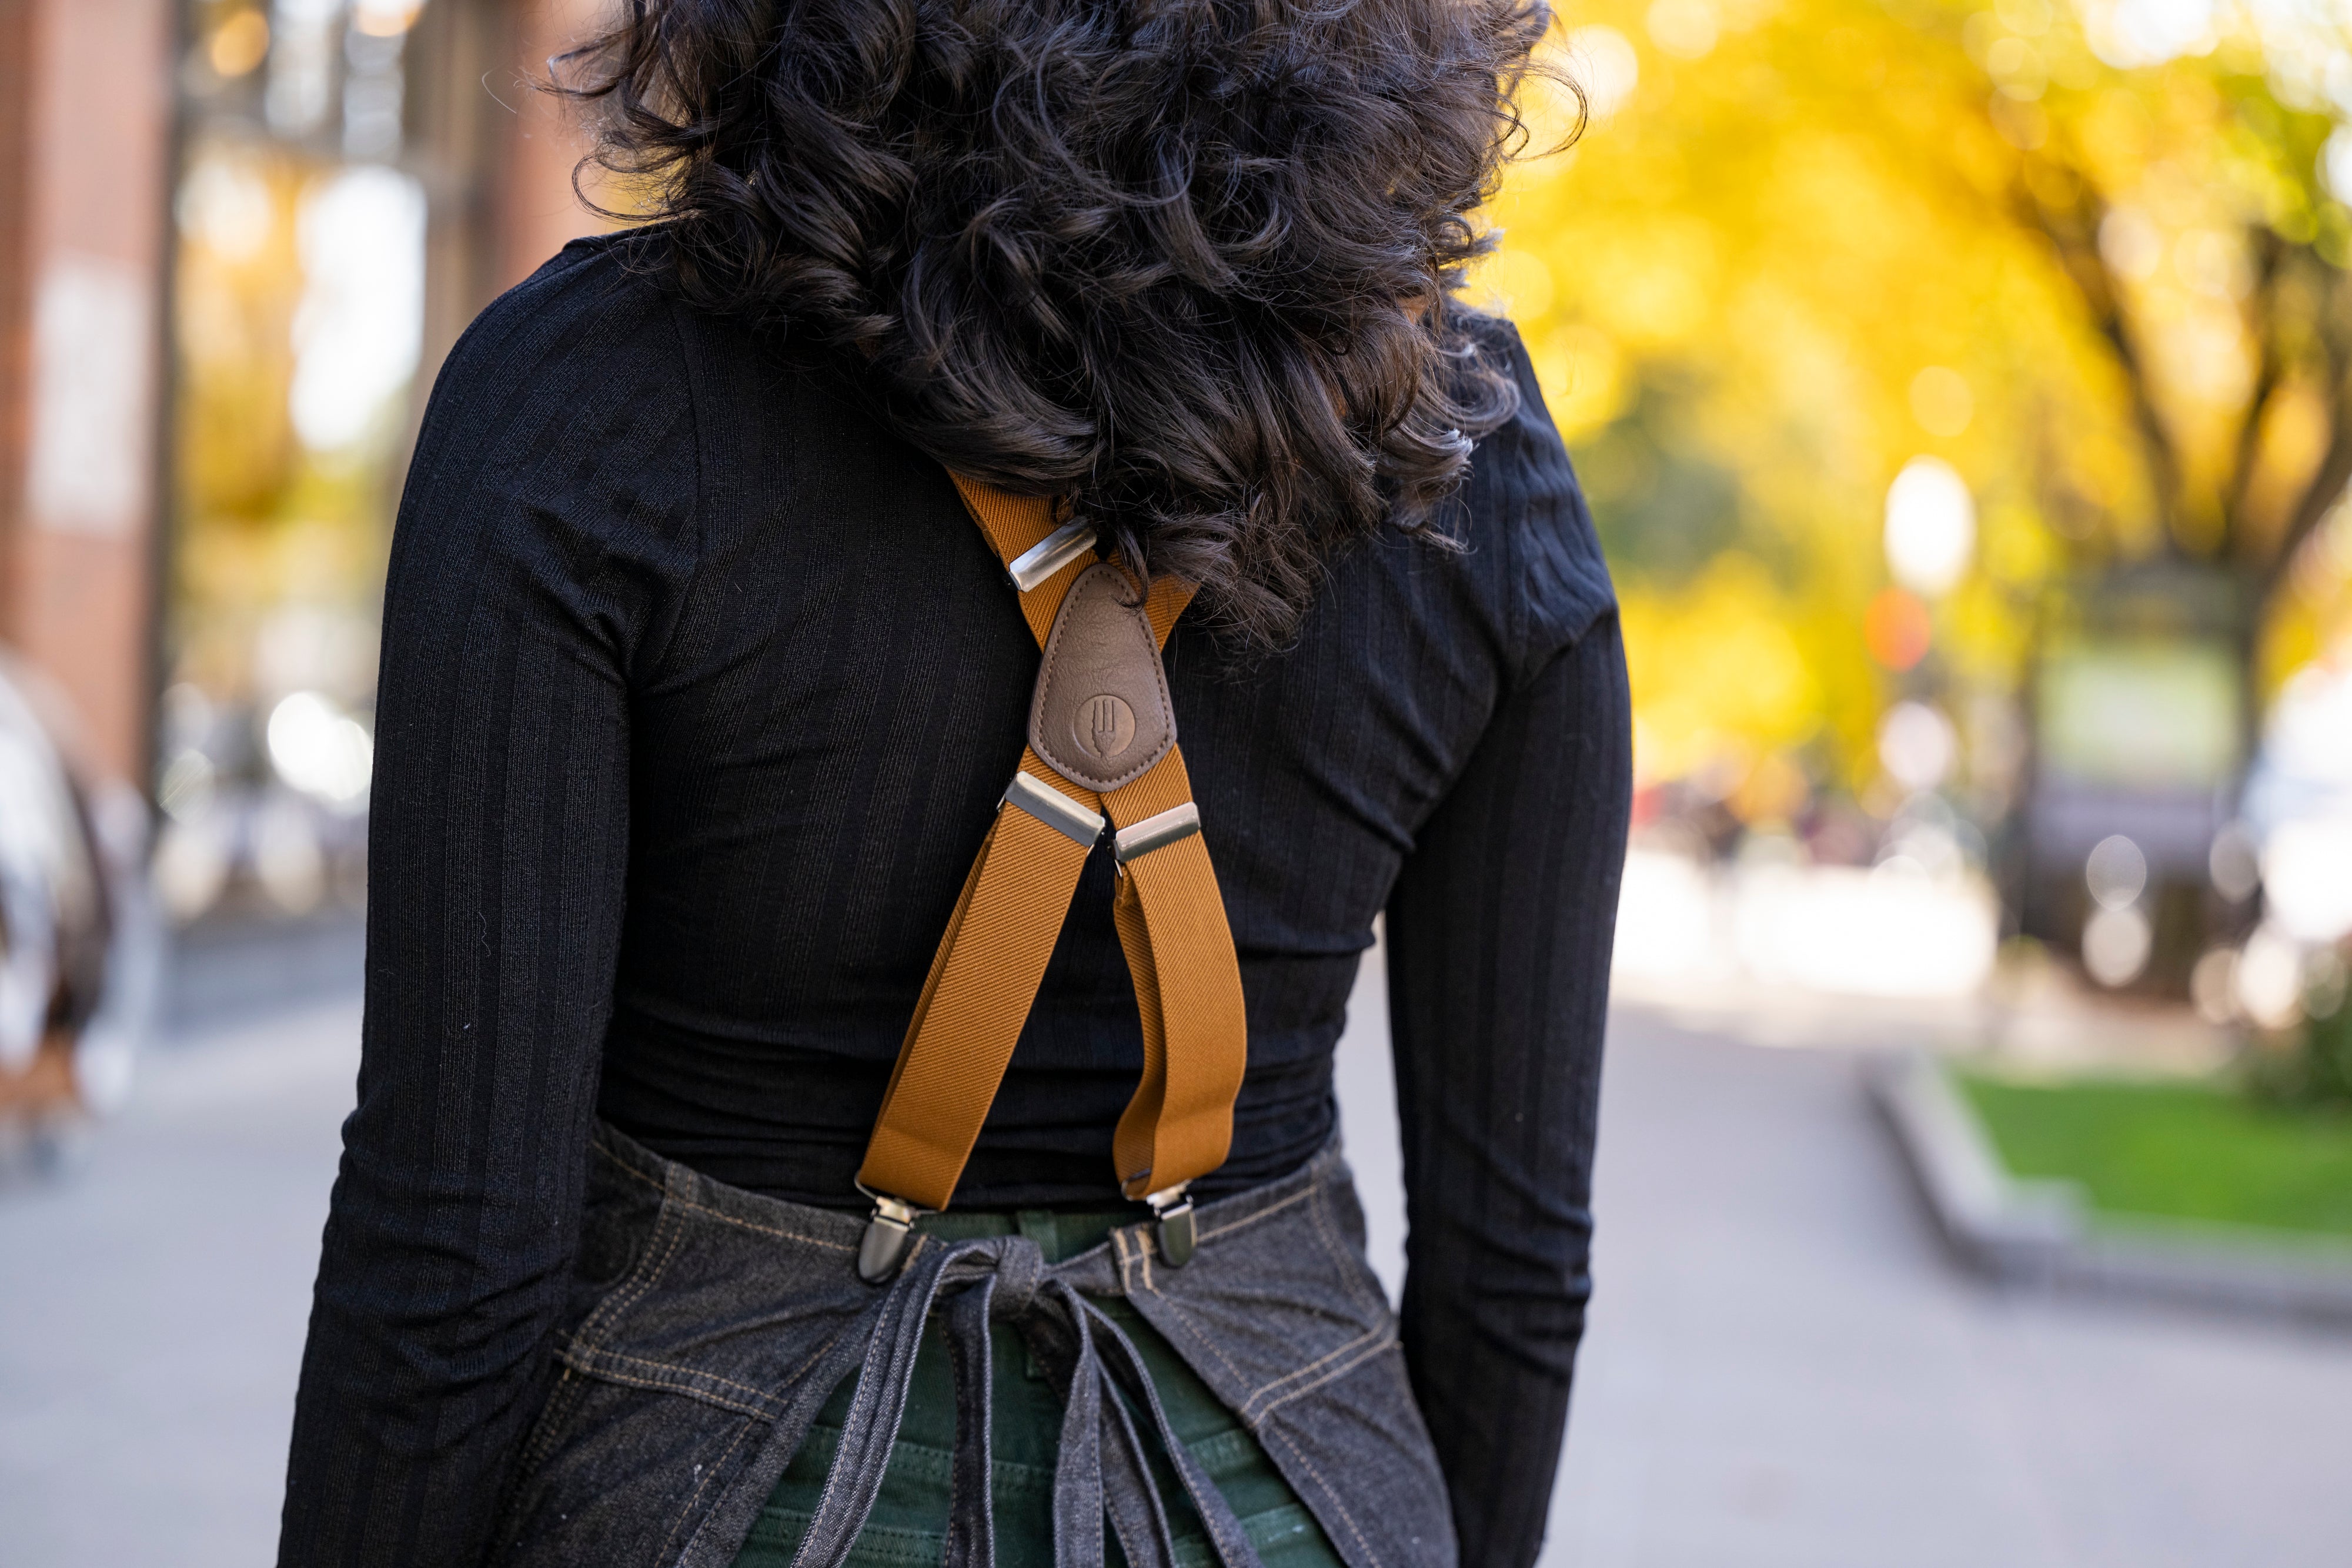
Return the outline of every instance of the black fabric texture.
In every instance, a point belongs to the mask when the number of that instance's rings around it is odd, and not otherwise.
[[[486,1550],[514,1456],[551,1381],[551,1341],[576,1248],[586,1138],[596,1117],[716,1179],[804,1204],[860,1207],[851,1180],[940,933],[1019,756],[1039,653],[1000,570],[941,469],[897,440],[783,339],[685,308],[625,235],[575,244],[480,317],[445,365],[424,421],[392,548],[377,724],[363,1060],[327,1229],[295,1420],[281,1564],[473,1564]],[[1414,1384],[1448,1474],[1467,1564],[1524,1568],[1539,1545],[1587,1291],[1588,1196],[1609,952],[1629,792],[1628,710],[1612,591],[1587,511],[1515,335],[1496,322],[1526,397],[1520,416],[1483,441],[1447,528],[1459,548],[1383,536],[1339,557],[1295,647],[1244,659],[1180,622],[1166,659],[1179,731],[1240,956],[1251,1037],[1231,1161],[1195,1189],[1209,1197],[1289,1174],[1333,1133],[1332,1058],[1359,960],[1384,908],[1412,1233],[1403,1327]],[[1110,915],[1114,870],[1097,852],[956,1201],[960,1208],[1117,1207],[1111,1136],[1141,1064],[1134,998]]]

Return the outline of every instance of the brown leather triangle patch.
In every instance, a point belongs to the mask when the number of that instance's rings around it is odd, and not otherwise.
[[[1081,574],[1068,590],[1045,644],[1029,725],[1030,744],[1038,756],[1069,781],[1106,793],[1138,779],[1176,745],[1175,723],[1157,641],[1141,604],[1130,602],[1129,580],[1117,566],[1100,562]]]

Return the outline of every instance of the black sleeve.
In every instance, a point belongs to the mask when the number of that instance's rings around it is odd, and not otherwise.
[[[677,333],[665,305],[581,277],[601,267],[568,252],[478,321],[441,377],[413,462],[390,562],[372,807],[367,979],[358,1106],[345,1125],[298,1397],[278,1561],[285,1568],[362,1564],[456,1568],[485,1556],[513,1453],[544,1396],[551,1332],[567,1289],[622,916],[628,836],[629,693],[640,664],[654,657],[691,556],[694,446]]]
[[[1589,1291],[1590,1189],[1609,967],[1631,792],[1629,700],[1617,620],[1606,613],[1505,699],[1464,774],[1423,828],[1387,907],[1390,989],[1410,1229],[1402,1328],[1411,1377],[1449,1484],[1465,1568],[1528,1568],[1541,1545]]]

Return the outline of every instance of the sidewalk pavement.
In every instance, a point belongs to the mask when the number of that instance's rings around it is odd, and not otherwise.
[[[1594,1301],[1545,1568],[2340,1568],[2352,1555],[2352,1491],[2342,1486],[2342,1458],[2352,1449],[2352,1337],[2184,1312],[2002,1293],[1963,1274],[1941,1251],[1891,1144],[1865,1104],[1851,1054],[1734,1045],[1621,1009],[1612,1022],[1601,1122]]]
[[[340,1122],[353,1102],[359,1007],[349,999],[286,1011],[150,1051],[130,1107],[89,1137],[60,1174],[0,1185],[0,1560],[8,1568],[100,1568],[167,1563],[177,1568],[256,1568],[273,1560],[290,1413],[321,1226],[338,1155]]]
[[[2352,1498],[2337,1474],[2352,1442],[2352,1341],[2227,1320],[1994,1294],[1959,1273],[1939,1254],[1843,1052],[1748,1046],[1622,1009],[1614,1022],[1604,1100],[1596,1300],[1544,1568],[2339,1568],[2352,1535]],[[269,1561],[310,1274],[355,1058],[356,1007],[341,1002],[287,1013],[153,1052],[137,1101],[63,1178],[0,1186],[0,1560],[10,1568],[77,1568],[167,1561],[181,1568],[246,1568]],[[1372,1220],[1374,1251],[1392,1278],[1402,1233],[1376,986],[1369,986],[1341,1061],[1343,1104]]]

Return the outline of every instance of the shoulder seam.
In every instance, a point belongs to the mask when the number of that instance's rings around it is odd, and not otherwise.
[[[1544,402],[1532,359],[1515,323],[1501,323],[1520,406],[1500,432],[1520,448],[1518,462],[1498,465],[1497,482],[1507,486],[1505,513],[1525,524],[1536,492],[1545,487],[1532,482],[1528,467],[1558,462],[1567,488],[1555,499],[1586,513],[1583,528],[1591,530],[1589,514],[1566,445]],[[1540,676],[1559,653],[1580,643],[1606,608],[1614,608],[1612,593],[1557,644],[1538,652],[1536,633],[1539,620],[1534,575],[1546,557],[1527,527],[1509,528],[1511,606],[1509,690],[1519,690]]]
[[[471,319],[452,342],[435,372],[436,388],[441,375],[458,361],[468,347],[477,347],[483,333],[491,325],[504,327],[504,318],[513,313],[508,303],[517,296],[557,284],[560,280],[590,265],[604,253],[600,249],[591,249],[567,258],[568,245],[529,275],[498,295]]]
[[[1509,676],[1506,690],[1517,688],[1528,679],[1533,613],[1530,557],[1523,526],[1506,526],[1507,579],[1511,591],[1508,605]],[[1528,357],[1515,324],[1502,319],[1496,335],[1515,387],[1517,405],[1501,429],[1514,445],[1524,445],[1525,434],[1520,427],[1529,416],[1528,391],[1520,382],[1520,361]],[[1522,521],[1527,495],[1517,463],[1497,465],[1496,482],[1506,487],[1498,511],[1507,520]]]

